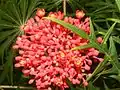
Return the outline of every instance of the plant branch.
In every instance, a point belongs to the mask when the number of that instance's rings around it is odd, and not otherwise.
[[[66,15],[66,0],[63,0],[63,10],[65,17]]]

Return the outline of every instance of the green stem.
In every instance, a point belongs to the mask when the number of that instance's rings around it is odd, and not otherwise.
[[[108,53],[101,47],[98,49],[98,44],[97,43],[93,41],[94,42],[94,45],[98,50],[99,50],[105,54],[105,58],[104,58],[105,60],[103,62],[99,63],[99,64],[94,71],[91,76],[87,78],[87,81],[90,81],[91,78],[97,74],[107,62],[110,59],[111,60],[113,59],[111,58]],[[105,58],[106,58],[106,59]]]
[[[91,78],[96,75],[107,62],[108,61],[113,65],[114,65],[117,70],[119,71],[119,69],[115,64],[115,63],[112,59],[110,55],[105,51],[103,49],[105,56],[106,54],[106,60],[100,63],[99,64],[94,71],[91,76],[87,78],[87,81],[90,81]],[[102,48],[101,47],[101,49],[102,49]]]
[[[64,16],[66,16],[66,0],[63,0],[63,8]]]
[[[0,90],[3,89],[15,89],[19,88],[25,90],[35,90],[35,88],[31,87],[19,86],[14,86],[4,85],[0,85]]]

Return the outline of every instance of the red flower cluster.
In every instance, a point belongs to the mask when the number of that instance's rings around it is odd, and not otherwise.
[[[49,88],[49,90],[51,85],[53,86],[57,86],[61,88],[61,90],[64,90],[65,88],[69,88],[69,87],[66,82],[66,79],[68,79],[74,84],[81,84],[81,83],[85,86],[89,85],[88,84],[86,80],[86,76],[90,74],[91,74],[91,70],[92,64],[97,62],[98,63],[103,60],[101,59],[103,58],[98,58],[99,52],[99,51],[93,48],[91,48],[83,50],[72,51],[71,49],[77,46],[84,45],[86,45],[89,41],[85,39],[82,38],[71,31],[56,23],[46,19],[42,18],[45,14],[45,11],[42,9],[38,9],[34,18],[30,18],[25,25],[20,28],[24,30],[25,34],[17,38],[16,45],[13,46],[14,49],[18,49],[19,51],[19,56],[15,57],[16,62],[15,67],[23,67],[22,72],[23,72],[25,76],[32,76],[31,81],[30,79],[29,84],[35,82],[38,90]],[[85,18],[85,20],[81,20],[84,16],[85,15],[83,11],[81,11],[77,10],[76,14],[76,18],[68,17],[64,17],[63,13],[59,12],[49,12],[48,16],[63,20],[68,23],[72,24],[83,30],[87,33],[89,34],[90,32],[89,21],[89,17]]]

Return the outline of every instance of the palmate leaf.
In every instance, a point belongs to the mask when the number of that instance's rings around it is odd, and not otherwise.
[[[10,30],[8,31],[0,32],[0,43],[4,41],[6,38],[7,37],[14,34],[16,31],[17,30]]]
[[[12,46],[14,43],[17,37],[17,36],[22,35],[24,31],[22,30],[20,30],[20,26],[25,24],[28,19],[33,15],[36,9],[36,8],[38,5],[39,0],[8,0],[5,6],[4,4],[4,7],[0,8],[0,63],[4,68],[0,74],[0,83],[2,83],[5,79],[7,75],[8,75],[9,79],[12,85],[13,81],[13,77],[12,79],[13,69],[12,64],[8,64],[13,62],[13,58],[5,58],[8,56],[13,57],[12,54],[12,53],[10,54]],[[9,76],[8,74],[9,72],[10,74]]]

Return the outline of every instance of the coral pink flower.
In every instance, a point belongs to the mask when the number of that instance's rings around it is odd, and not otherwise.
[[[91,67],[93,67],[93,63],[98,63],[102,61],[103,59],[99,57],[99,51],[94,48],[90,48],[82,50],[72,51],[71,49],[77,46],[84,45],[88,44],[89,41],[77,35],[71,31],[56,23],[42,18],[45,14],[45,10],[43,9],[38,9],[34,18],[30,18],[22,29],[24,30],[25,34],[17,38],[16,44],[12,47],[19,50],[19,55],[15,57],[16,62],[15,65],[16,68],[22,67],[22,71],[25,76],[32,76],[29,81],[28,83],[30,84],[35,83],[38,90],[51,90],[51,86],[57,86],[62,90],[69,87],[65,79],[69,79],[72,83],[73,84],[82,84],[87,87],[88,83],[86,80],[87,75],[91,75]],[[85,20],[81,21],[81,20],[84,16],[85,15],[83,11],[76,10],[76,17],[78,18],[67,17],[63,18],[64,16],[62,12],[49,12],[48,16],[63,20],[68,23],[72,24],[79,28],[83,30],[88,34],[90,33],[89,18],[85,18]]]

